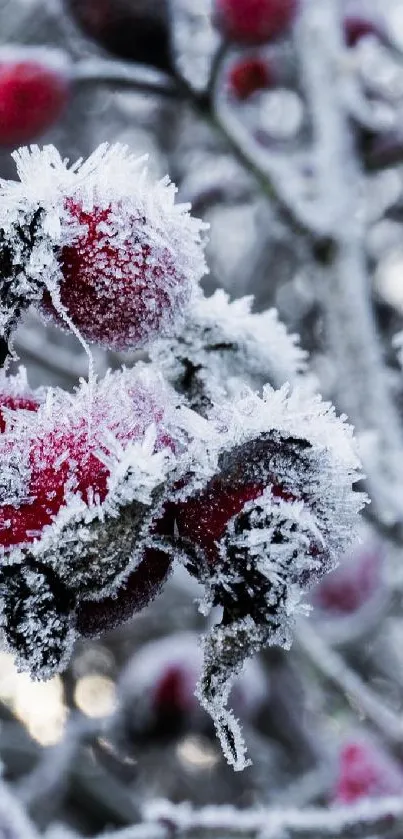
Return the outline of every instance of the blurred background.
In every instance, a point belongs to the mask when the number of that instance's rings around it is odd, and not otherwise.
[[[361,543],[314,592],[309,630],[304,623],[290,652],[270,650],[250,665],[233,690],[233,704],[243,723],[253,766],[237,775],[225,764],[210,721],[193,696],[199,665],[198,637],[206,624],[197,607],[198,585],[179,567],[160,598],[133,621],[98,640],[79,642],[67,673],[41,685],[16,672],[10,654],[0,651],[0,758],[5,778],[36,828],[45,833],[94,835],[140,822],[143,803],[161,798],[201,805],[231,803],[242,807],[348,803],[364,797],[403,792],[403,739],[391,735],[402,714],[403,644],[401,539],[371,519],[362,524]],[[52,143],[72,161],[86,156],[103,141],[124,143],[140,155],[146,153],[157,177],[168,173],[178,186],[180,200],[192,202],[193,212],[210,223],[206,292],[223,286],[232,297],[254,294],[256,310],[274,306],[291,332],[299,333],[321,392],[342,410],[349,406],[340,391],[340,370],[328,326],[329,310],[323,291],[328,238],[314,235],[322,210],[310,221],[315,187],[315,111],[312,86],[301,71],[302,39],[297,15],[285,32],[261,44],[223,44],[222,33],[213,24],[211,3],[203,0],[0,0],[0,177],[16,177],[7,130],[7,89],[3,70],[15,61],[7,50],[18,46],[18,61],[30,60],[32,47],[41,47],[34,60],[48,62],[50,48],[62,51],[76,68],[63,109],[32,135],[28,117],[24,142]],[[383,374],[401,422],[403,406],[403,9],[402,0],[346,0],[338,5],[342,26],[346,124],[360,176],[355,212],[365,219],[366,298],[377,330],[378,352],[384,363]],[[18,330],[15,348],[33,386],[49,384],[71,389],[87,371],[88,360],[76,339],[44,324],[30,311]],[[93,348],[98,372],[137,359]],[[328,174],[331,195],[338,168]],[[391,713],[389,728],[381,713]]]

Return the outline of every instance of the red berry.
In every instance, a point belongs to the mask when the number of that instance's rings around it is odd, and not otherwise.
[[[168,5],[166,0],[66,0],[67,7],[79,24],[88,35],[108,50],[119,57],[154,66],[169,72],[172,68],[169,33]]]
[[[371,36],[375,36],[379,37],[381,34],[379,24],[376,20],[366,17],[358,15],[347,15],[344,19],[344,35],[346,43],[349,47],[353,47],[364,37]]]
[[[217,543],[225,532],[230,520],[241,512],[247,502],[254,500],[262,495],[263,489],[260,485],[248,484],[237,486],[227,486],[218,479],[211,484],[203,494],[194,496],[178,506],[176,513],[176,521],[180,537],[201,546],[208,563],[213,565],[218,558],[218,550]]]
[[[360,740],[347,743],[342,749],[339,758],[339,773],[333,801],[344,804],[352,803],[362,798],[389,795],[400,795],[403,791],[403,772],[402,767],[377,745],[369,740]]]
[[[95,601],[82,601],[78,606],[76,626],[81,636],[93,638],[112,630],[131,619],[134,613],[143,609],[158,595],[170,572],[172,563],[172,557],[164,552],[148,548],[144,553],[144,558],[137,569],[130,574],[123,584],[117,591],[115,595]]]
[[[70,89],[69,79],[62,71],[33,59],[7,60],[0,55],[0,145],[11,146],[29,143],[52,126],[61,116],[68,102]]]
[[[215,21],[225,37],[237,42],[247,44],[259,44],[280,36],[292,25],[297,13],[299,0],[216,0],[215,9]]]
[[[130,382],[130,374],[125,372],[103,382],[91,400],[89,386],[76,396],[77,404],[65,393],[54,391],[52,415],[47,403],[37,412],[31,422],[23,416],[14,431],[0,439],[0,447],[3,465],[2,495],[0,509],[0,544],[4,551],[17,545],[31,543],[40,536],[44,528],[52,523],[60,510],[76,497],[88,504],[97,499],[102,504],[108,494],[110,471],[102,456],[109,451],[104,439],[108,433],[123,446],[142,438],[151,421],[158,426],[156,450],[165,448],[170,438],[163,424],[164,408],[163,403],[159,404],[156,395],[140,384]]]
[[[60,287],[60,299],[69,316],[84,338],[115,350],[124,350],[145,345],[155,336],[168,329],[176,311],[184,308],[189,294],[189,283],[178,269],[168,247],[153,248],[146,236],[146,219],[134,216],[128,218],[123,239],[119,239],[119,208],[96,208],[87,213],[79,206],[70,202],[68,206],[69,223],[78,222],[81,226],[81,232],[72,244],[64,247],[59,257],[63,276]],[[62,325],[62,319],[51,303],[50,295],[46,292],[43,302],[44,311]]]
[[[231,91],[234,97],[238,99],[246,99],[254,93],[259,90],[273,86],[276,82],[275,73],[269,63],[261,58],[253,58],[239,60],[231,69],[229,76],[229,82]]]

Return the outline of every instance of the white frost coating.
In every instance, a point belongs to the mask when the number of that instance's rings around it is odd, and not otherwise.
[[[190,363],[194,367],[192,390],[213,401],[224,397],[229,393],[236,393],[240,380],[254,389],[259,389],[267,382],[279,388],[286,382],[293,384],[301,381],[306,369],[306,354],[299,345],[297,337],[289,334],[279,319],[277,311],[273,309],[260,313],[252,313],[253,297],[245,297],[231,302],[228,295],[222,290],[217,290],[210,298],[200,296],[195,302],[183,328],[177,331],[175,337],[157,341],[150,349],[151,357],[160,365],[169,381],[185,390],[183,379]],[[191,392],[189,396],[191,402],[199,394]]]
[[[196,293],[197,284],[207,269],[203,252],[202,234],[207,226],[189,215],[189,205],[175,204],[176,188],[167,177],[154,183],[147,173],[146,158],[133,156],[125,146],[103,144],[84,163],[81,159],[70,167],[53,146],[22,148],[13,154],[17,167],[19,182],[0,180],[0,228],[4,241],[11,247],[13,266],[11,289],[13,295],[27,304],[33,302],[40,303],[45,289],[49,292],[54,307],[64,324],[76,332],[60,296],[63,274],[58,257],[59,249],[79,241],[88,228],[79,222],[80,212],[108,211],[108,221],[97,219],[97,248],[90,251],[95,262],[99,299],[116,301],[124,290],[119,284],[119,264],[112,271],[114,259],[103,255],[102,243],[106,252],[112,247],[127,272],[129,250],[133,283],[138,271],[143,271],[146,282],[144,294],[145,305],[152,317],[153,295],[147,296],[147,286],[153,281],[159,294],[163,285],[164,303],[159,313],[161,334],[169,332],[174,318],[183,318],[183,309]],[[15,306],[8,302],[0,313],[0,330],[5,333],[13,319]],[[21,237],[21,229],[27,230],[34,218],[36,223],[29,247]],[[168,254],[170,262],[169,270],[164,274]],[[144,262],[144,247],[149,255]],[[160,278],[160,265],[163,276],[163,284]],[[95,340],[91,333],[88,340]]]

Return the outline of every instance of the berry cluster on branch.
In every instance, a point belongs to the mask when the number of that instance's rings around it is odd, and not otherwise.
[[[17,379],[4,375],[1,384],[0,584],[4,633],[20,667],[39,680],[65,669],[76,637],[97,635],[147,605],[160,591],[176,558],[206,589],[201,611],[220,605],[223,618],[204,640],[204,663],[196,692],[212,717],[228,760],[238,770],[247,765],[241,729],[227,704],[232,682],[250,656],[266,645],[290,646],[294,618],[304,594],[333,567],[353,537],[359,511],[366,498],[354,487],[361,474],[350,426],[313,392],[304,354],[272,311],[254,315],[250,298],[231,303],[222,291],[205,299],[199,283],[205,271],[203,225],[189,214],[189,207],[175,203],[175,188],[165,179],[154,184],[144,165],[123,147],[101,147],[86,161],[69,167],[53,147],[24,149],[15,154],[20,181],[0,183],[0,214],[2,291],[0,320],[3,338],[9,337],[29,304],[78,337],[91,356],[88,341],[119,349],[147,348],[150,360],[97,379],[90,364],[88,381],[81,381],[72,396],[57,387],[31,392],[22,372]]]

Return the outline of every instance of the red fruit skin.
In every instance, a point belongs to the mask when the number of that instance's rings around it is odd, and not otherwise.
[[[6,549],[19,544],[32,542],[38,537],[45,526],[50,524],[65,502],[65,487],[71,472],[69,460],[75,460],[76,491],[87,501],[87,494],[90,489],[99,495],[101,502],[106,498],[108,470],[94,455],[86,453],[86,430],[83,426],[83,433],[78,441],[74,435],[52,435],[44,440],[37,441],[32,447],[30,455],[30,466],[31,472],[27,494],[29,497],[26,503],[22,502],[16,506],[4,504],[0,506],[0,544]],[[59,465],[55,465],[66,450],[70,456]]]
[[[253,93],[266,88],[273,87],[276,83],[276,75],[274,70],[268,62],[261,59],[252,57],[248,59],[240,60],[232,67],[229,76],[229,84],[232,95],[237,99],[242,100],[249,98]]]
[[[403,772],[400,766],[393,761],[388,755],[370,742],[353,742],[345,745],[340,754],[339,761],[339,775],[333,801],[342,804],[350,804],[367,797],[379,797],[385,795],[397,795],[403,793]]]
[[[214,566],[218,560],[218,543],[224,534],[231,519],[239,514],[248,502],[258,499],[264,493],[264,487],[258,484],[250,483],[238,485],[223,484],[219,479],[212,482],[205,492],[190,498],[176,507],[175,512],[176,525],[180,537],[201,547],[209,565]],[[284,491],[280,487],[272,486],[272,496],[292,501],[293,495]]]
[[[344,18],[343,24],[345,41],[348,47],[354,47],[363,37],[372,36],[380,37],[382,33],[381,32],[378,24],[375,20],[357,15],[349,15]]]
[[[168,292],[168,286],[177,290],[176,304],[180,307],[187,300],[187,283],[184,277],[179,276],[171,256],[167,248],[156,261],[149,245],[137,243],[143,232],[144,220],[137,218],[131,219],[131,231],[126,242],[116,244],[113,235],[106,235],[102,226],[111,220],[111,207],[104,209],[95,208],[91,213],[85,212],[76,204],[69,202],[70,219],[84,226],[82,232],[73,244],[64,247],[59,255],[63,278],[60,289],[60,298],[72,321],[86,339],[117,351],[143,347],[151,339],[157,336],[163,319],[168,317],[172,307]],[[53,306],[48,293],[43,297],[43,311],[63,327],[63,320]]]
[[[29,143],[48,129],[60,118],[69,101],[70,87],[69,80],[60,73],[37,62],[27,60],[16,63],[0,63],[0,145],[7,147]]]
[[[216,0],[214,16],[215,23],[225,37],[240,44],[260,44],[283,35],[293,23],[296,17],[299,5],[299,0]]]
[[[22,397],[6,395],[0,395],[0,433],[4,433],[6,426],[6,417],[2,410],[4,407],[14,411],[19,409],[31,411],[35,411],[39,408],[39,403],[31,397]]]
[[[135,613],[140,611],[158,596],[169,574],[172,566],[172,557],[161,551],[148,549],[144,554],[144,558],[137,569],[131,573],[114,597],[108,597],[98,601],[82,601],[77,609],[76,628],[83,637],[93,638],[112,630],[131,619]]]

